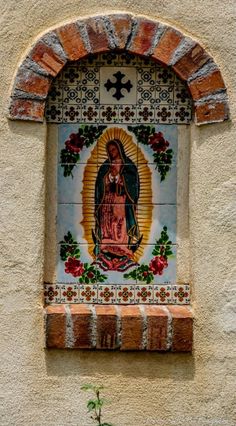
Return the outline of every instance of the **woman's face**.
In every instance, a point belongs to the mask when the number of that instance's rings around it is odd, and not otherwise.
[[[120,158],[120,156],[118,148],[116,144],[114,144],[112,143],[108,145],[108,152],[111,159],[112,160],[114,160]]]

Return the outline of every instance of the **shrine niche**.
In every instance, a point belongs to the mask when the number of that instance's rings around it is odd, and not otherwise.
[[[68,64],[55,80],[48,98],[46,113],[48,121],[58,124],[58,172],[57,185],[58,189],[57,220],[57,262],[56,283],[45,283],[46,303],[97,303],[122,304],[147,303],[154,304],[189,303],[189,285],[176,282],[176,219],[177,159],[179,139],[177,126],[190,123],[191,117],[191,101],[184,84],[169,70],[149,60],[125,53],[108,53],[93,56],[75,63]]]

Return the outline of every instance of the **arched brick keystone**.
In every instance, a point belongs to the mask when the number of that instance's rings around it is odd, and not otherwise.
[[[44,118],[44,112],[46,99],[51,83],[67,62],[81,59],[88,55],[111,50],[121,50],[152,58],[163,65],[168,66],[186,83],[192,96],[195,112],[195,124],[221,122],[229,118],[229,110],[225,84],[220,71],[213,59],[197,42],[186,36],[176,29],[163,24],[157,21],[124,13],[118,13],[77,20],[54,29],[37,40],[18,69],[14,82],[10,100],[9,113],[9,119],[27,120],[43,122]]]

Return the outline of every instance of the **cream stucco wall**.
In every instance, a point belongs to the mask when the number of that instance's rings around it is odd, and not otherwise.
[[[106,410],[106,418],[118,426],[184,425],[235,425],[236,366],[236,298],[235,235],[236,229],[235,182],[236,150],[235,146],[236,110],[235,0],[207,0],[150,0],[146,2],[122,0],[117,1],[105,0],[6,0],[1,2],[0,49],[1,53],[0,88],[1,179],[0,186],[1,206],[0,210],[1,238],[0,278],[1,304],[1,425],[50,426],[78,425],[85,426],[92,424],[86,413],[85,402],[88,396],[80,391],[80,386],[85,382],[103,383],[112,400]],[[125,10],[146,15],[173,25],[199,41],[213,57],[220,68],[229,91],[232,122],[196,127],[191,125],[190,200],[191,279],[193,287],[193,301],[195,320],[193,354],[118,353],[44,350],[44,339],[42,309],[42,295],[44,240],[46,139],[47,131],[45,124],[10,122],[5,115],[10,90],[16,68],[27,50],[40,33],[60,23],[80,16],[119,10]]]

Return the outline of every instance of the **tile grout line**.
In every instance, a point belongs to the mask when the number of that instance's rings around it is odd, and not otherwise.
[[[95,306],[91,304],[88,304],[88,306],[92,314],[91,321],[91,326],[90,339],[92,347],[92,348],[96,348],[97,342],[97,316]]]
[[[120,305],[115,304],[116,316],[116,336],[117,334],[116,343],[117,347],[120,348],[122,343],[121,339],[122,325],[121,318]]]
[[[65,347],[68,348],[72,348],[74,347],[75,339],[74,337],[73,322],[70,307],[70,305],[69,304],[65,304],[66,320],[66,330],[65,343]]]
[[[163,306],[164,311],[166,312],[168,317],[167,324],[167,350],[170,350],[172,348],[173,336],[172,318],[172,316],[169,310],[168,310],[167,306]]]
[[[141,305],[136,305],[140,307],[139,308],[141,314],[142,322],[142,329],[143,327],[142,334],[142,349],[145,350],[147,346],[147,317],[145,307],[144,305],[140,304]]]

